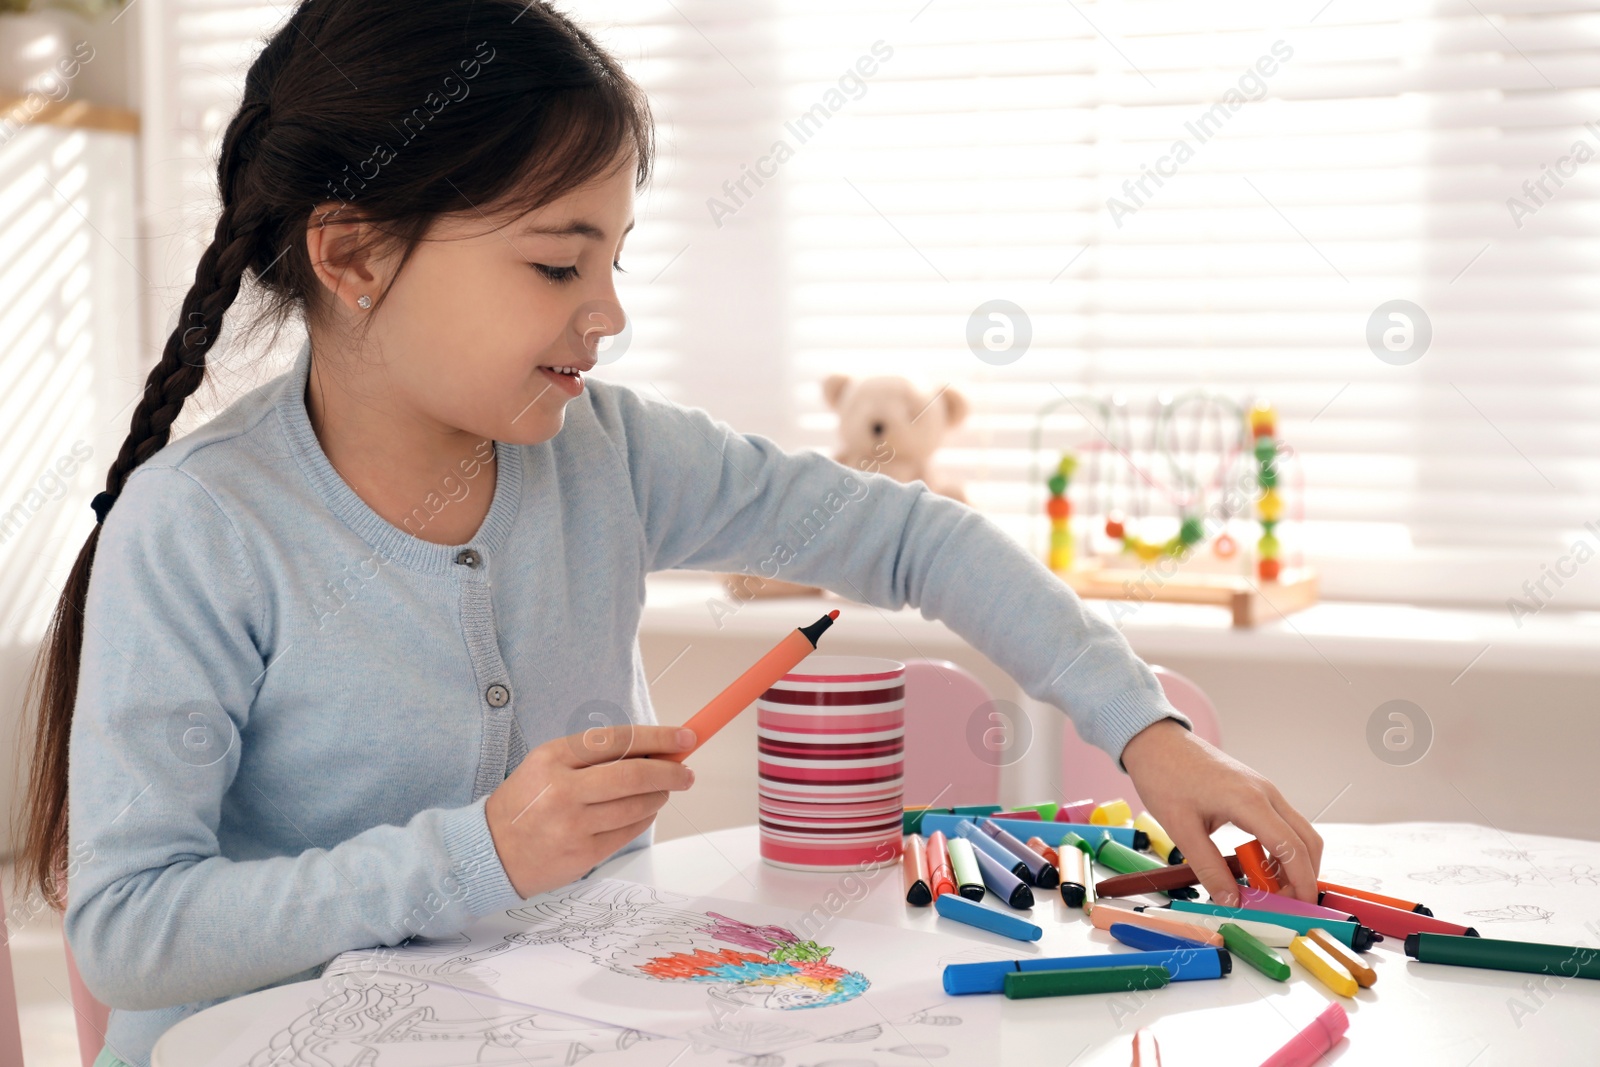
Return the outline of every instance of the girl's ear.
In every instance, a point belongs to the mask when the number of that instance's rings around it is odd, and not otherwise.
[[[375,235],[365,223],[355,218],[348,206],[334,200],[317,204],[309,216],[306,238],[309,260],[318,278],[336,300],[345,305],[353,315],[363,314],[357,299],[363,296],[374,297],[381,288],[380,267],[367,244]]]
[[[845,389],[851,380],[849,376],[841,374],[831,374],[823,381],[823,391],[825,400],[831,409],[837,410],[841,398]]]
[[[958,427],[965,421],[970,409],[969,401],[963,394],[952,387],[947,387],[943,392],[942,397],[946,407],[947,418],[946,422],[947,428],[954,429]]]

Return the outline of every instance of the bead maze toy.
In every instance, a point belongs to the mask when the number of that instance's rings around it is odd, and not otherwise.
[[[1212,391],[1193,390],[1175,397],[1161,396],[1140,412],[1119,397],[1065,396],[1042,407],[1034,423],[1032,484],[1037,485],[1047,419],[1068,416],[1080,422],[1077,441],[1063,448],[1043,483],[1048,495],[1044,508],[1050,526],[1046,565],[1084,597],[1208,604],[1229,609],[1234,626],[1250,626],[1311,605],[1317,600],[1317,575],[1284,540],[1303,523],[1303,478],[1296,454],[1278,437],[1276,412],[1264,401],[1247,405]]]

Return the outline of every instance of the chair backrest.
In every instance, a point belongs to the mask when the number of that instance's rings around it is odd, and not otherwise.
[[[904,804],[935,804],[942,806],[998,802],[1001,761],[986,757],[966,742],[974,716],[983,717],[983,707],[993,699],[984,684],[959,665],[947,660],[916,659],[906,661]]]
[[[87,988],[76,966],[74,956],[63,931],[63,938],[82,1067],[92,1067],[105,1043],[105,1035],[109,1020],[110,1008],[99,1001]]]
[[[93,1067],[103,1047],[111,1009],[102,1003],[89,991],[78,970],[72,949],[64,930],[62,938],[74,1014],[82,1067]],[[67,868],[58,868],[57,877],[65,894],[68,889]]]
[[[19,1067],[23,1064],[20,1020],[10,948],[9,924],[0,943],[0,1063],[15,1064]],[[0,885],[0,916],[5,916],[4,887]]]
[[[1137,813],[1145,808],[1130,779],[1104,751],[1081,740],[1069,720],[1064,731],[1062,761],[1062,786],[1066,802],[1091,798],[1100,801],[1123,797]],[[1200,688],[1184,675],[1160,666],[1151,666],[1169,702],[1191,720],[1196,735],[1221,749],[1220,727],[1214,705]]]

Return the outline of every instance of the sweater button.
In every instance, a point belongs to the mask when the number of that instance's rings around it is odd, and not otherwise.
[[[468,548],[458,552],[455,557],[455,562],[473,568],[479,567],[481,561],[481,557],[475,550]]]
[[[505,686],[497,683],[490,686],[486,691],[486,699],[490,705],[497,708],[505,706],[510,700],[510,690]]]

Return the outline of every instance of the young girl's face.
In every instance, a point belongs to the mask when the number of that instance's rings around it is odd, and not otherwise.
[[[516,217],[470,212],[439,218],[399,274],[388,297],[371,322],[359,368],[381,363],[384,393],[404,418],[438,432],[462,431],[477,437],[529,445],[550,439],[562,428],[565,405],[583,391],[582,373],[593,367],[600,339],[620,332],[625,321],[614,287],[614,268],[633,220],[634,157],[630,149],[609,173],[533,212]],[[553,368],[577,368],[577,376]]]

